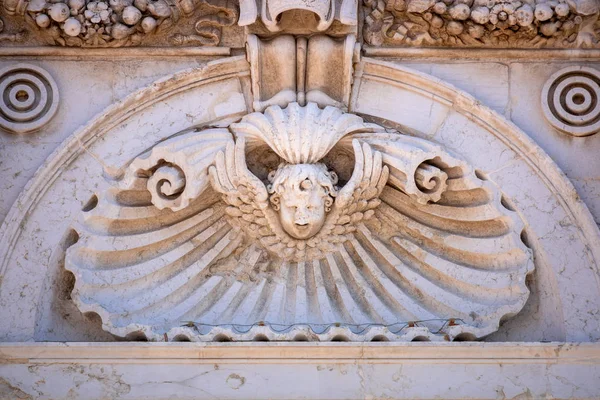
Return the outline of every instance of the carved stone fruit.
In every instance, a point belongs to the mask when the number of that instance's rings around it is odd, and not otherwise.
[[[491,13],[489,17],[489,21],[491,24],[495,25],[498,23],[499,17],[498,19],[498,14],[492,13]]]
[[[438,14],[444,14],[447,10],[447,5],[443,2],[437,2],[433,7],[433,11]]]
[[[160,18],[166,18],[170,16],[172,12],[169,6],[166,2],[162,0],[160,0],[153,2],[149,3],[147,8],[150,13],[155,17]]]
[[[473,0],[456,0],[456,3],[459,4],[464,4],[470,7],[473,5]]]
[[[116,12],[120,12],[128,5],[125,0],[110,0],[109,3],[111,8]]]
[[[157,25],[157,21],[153,18],[148,16],[142,19],[141,24],[142,29],[145,33],[149,33],[153,31],[156,27]]]
[[[465,4],[457,4],[449,9],[449,13],[452,18],[460,21],[468,19],[469,16],[471,11],[469,7]]]
[[[480,24],[486,24],[489,20],[489,14],[490,16],[489,9],[486,7],[477,7],[471,11],[471,19],[477,23]]]
[[[72,10],[77,12],[78,11],[82,9],[85,5],[85,0],[69,0],[68,3],[68,4],[71,9]]]
[[[50,24],[50,18],[45,14],[39,14],[36,18],[35,20],[37,25],[42,28],[47,28]]]
[[[548,20],[552,17],[554,12],[553,11],[549,4],[543,3],[541,3],[536,5],[535,10],[535,17],[540,21],[544,21]]]
[[[596,0],[569,0],[568,2],[577,13],[583,15],[591,15],[596,13],[600,11],[600,3]]]
[[[408,3],[408,12],[418,13],[422,13],[424,12],[430,8],[435,4],[435,0],[410,0]]]
[[[118,23],[112,26],[111,35],[114,39],[119,40],[127,38],[131,33],[133,33],[132,29],[122,24]]]
[[[503,11],[510,15],[514,13],[516,8],[514,4],[510,3],[504,3],[502,7]]]
[[[140,10],[133,6],[128,6],[124,8],[122,16],[123,22],[128,25],[132,26],[136,24],[141,20],[142,14]]]
[[[517,22],[517,24],[524,27],[528,26],[532,24],[534,19],[534,13],[532,8],[530,5],[526,4],[516,10],[515,14]]]
[[[473,24],[468,27],[468,32],[470,36],[476,39],[482,38],[485,32],[485,28],[481,25]]]
[[[448,34],[455,36],[459,35],[463,32],[464,28],[463,24],[459,22],[455,21],[450,21],[447,26],[447,30]]]
[[[148,6],[148,1],[146,0],[134,0],[134,6],[143,12],[146,11],[146,10]]]
[[[46,5],[46,0],[33,0],[31,1],[30,1],[27,7],[27,11],[32,12],[41,12],[45,9]]]
[[[569,6],[565,3],[561,3],[557,5],[554,10],[558,16],[563,17],[567,16],[569,13]]]
[[[430,22],[433,27],[436,28],[441,28],[444,24],[444,22],[442,18],[438,16],[433,16]]]
[[[62,3],[56,3],[51,5],[48,9],[48,14],[54,21],[59,22],[64,22],[70,15],[70,9],[66,4]]]
[[[544,35],[550,37],[556,34],[560,26],[560,22],[556,21],[558,22],[547,22],[543,24],[541,24],[540,28],[540,32]]]
[[[79,35],[81,31],[81,23],[76,19],[72,17],[66,20],[63,27],[64,32],[69,36],[75,37]]]

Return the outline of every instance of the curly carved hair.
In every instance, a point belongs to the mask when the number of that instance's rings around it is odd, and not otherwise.
[[[276,171],[271,171],[268,176],[268,180],[270,183],[267,187],[270,197],[270,201],[274,209],[278,211],[280,207],[281,200],[281,196],[291,195],[298,190],[302,191],[311,190],[315,185],[321,188],[326,196],[325,205],[325,210],[329,213],[338,189],[335,185],[337,184],[338,180],[337,174],[333,171],[328,170],[325,164],[320,163],[310,164],[295,164],[281,163]]]

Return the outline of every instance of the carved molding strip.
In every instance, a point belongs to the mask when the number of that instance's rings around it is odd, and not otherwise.
[[[364,55],[370,57],[396,57],[404,59],[435,60],[457,60],[461,61],[468,60],[567,60],[572,62],[581,61],[594,61],[600,58],[600,50],[596,49],[513,49],[487,48],[453,48],[449,47],[443,48],[389,47],[380,47],[365,45],[361,47]]]
[[[541,98],[545,118],[557,129],[565,133],[575,136],[587,136],[597,133],[600,129],[600,71],[590,68],[577,66],[564,68],[551,76],[543,87]]]
[[[187,367],[191,364],[238,364],[253,364],[290,362],[294,365],[328,362],[335,363],[345,360],[349,363],[363,362],[371,364],[381,362],[394,364],[403,362],[418,363],[430,362],[434,366],[446,362],[453,364],[474,364],[481,374],[482,365],[497,362],[507,365],[521,366],[525,363],[539,364],[542,360],[565,365],[583,365],[586,369],[600,358],[600,343],[514,343],[498,342],[456,343],[452,344],[419,342],[413,343],[362,344],[357,346],[337,343],[279,343],[275,345],[261,342],[228,344],[214,343],[146,343],[142,342],[114,343],[81,342],[49,343],[26,343],[0,343],[1,358],[11,364],[68,364],[78,362],[89,364],[109,363],[148,364],[150,359],[154,362],[162,361],[164,365],[183,364]],[[591,385],[598,389],[595,380],[589,380]],[[160,368],[158,372],[163,373],[168,369]],[[494,395],[496,389],[492,387]]]
[[[210,46],[200,47],[138,47],[116,48],[73,48],[57,46],[37,46],[35,47],[0,47],[0,56],[50,57],[60,57],[60,59],[71,58],[77,59],[98,58],[110,59],[117,58],[154,58],[177,57],[200,57],[231,56],[231,48],[227,47],[214,47]]]
[[[47,71],[37,66],[26,64],[19,64],[0,70],[0,127],[10,132],[17,133],[27,133],[41,128],[52,119],[58,109],[59,99],[58,88],[54,80]]]
[[[365,13],[364,38],[366,43],[377,46],[437,47],[441,46],[460,47],[545,48],[598,48],[598,14],[600,5],[597,0],[548,1],[544,0],[446,0],[442,1],[430,0],[364,0]]]

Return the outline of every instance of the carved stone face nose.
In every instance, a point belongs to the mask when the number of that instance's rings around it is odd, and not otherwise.
[[[295,217],[295,221],[294,221],[296,225],[303,226],[307,225],[309,219],[307,213],[304,211],[297,210]]]

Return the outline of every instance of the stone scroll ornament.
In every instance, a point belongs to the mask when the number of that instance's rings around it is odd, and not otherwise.
[[[163,340],[165,332],[169,338],[251,340],[261,335],[270,340],[340,340],[410,340],[415,339],[446,340],[458,337],[480,338],[497,330],[501,320],[519,313],[529,295],[524,279],[533,269],[532,254],[520,239],[524,225],[516,212],[506,208],[499,189],[489,181],[480,180],[466,163],[434,143],[385,129],[333,107],[322,109],[310,102],[304,107],[292,102],[284,109],[272,105],[263,112],[250,114],[229,127],[185,133],[161,143],[132,161],[119,187],[109,188],[86,206],[76,229],[80,240],[67,251],[66,266],[77,277],[72,297],[82,311],[99,313],[105,329],[119,336],[142,333],[152,340]]]

